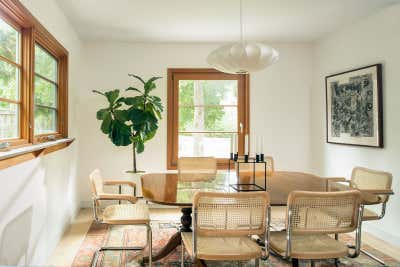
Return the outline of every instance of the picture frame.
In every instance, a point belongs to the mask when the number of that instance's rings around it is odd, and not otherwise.
[[[325,77],[326,95],[326,139],[327,143],[369,147],[383,148],[383,117],[382,94],[382,64],[375,64],[343,72],[330,75]]]

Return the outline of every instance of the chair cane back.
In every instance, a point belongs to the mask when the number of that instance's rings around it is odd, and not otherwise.
[[[271,233],[271,242],[270,246],[273,251],[286,259],[292,258],[301,259],[326,259],[343,257],[348,255],[352,257],[358,256],[360,247],[361,216],[362,212],[361,197],[360,191],[355,190],[343,192],[318,192],[296,191],[291,192],[288,198],[286,220],[286,231],[276,232]],[[335,234],[352,232],[356,229],[356,249],[354,254],[350,254],[347,246],[329,236],[331,234]]]
[[[266,240],[265,244],[268,246],[268,240],[269,236],[266,230],[268,227],[270,219],[269,197],[268,193],[264,192],[228,193],[206,192],[199,192],[195,194],[193,202],[193,212],[194,216],[192,233],[182,233],[182,254],[186,248],[193,261],[197,259],[210,260],[245,260],[256,259],[256,265],[258,264],[258,260],[262,255],[262,248],[249,237],[252,235],[264,235]]]

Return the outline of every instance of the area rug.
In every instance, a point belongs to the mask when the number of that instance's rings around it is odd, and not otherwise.
[[[145,228],[137,226],[114,226],[110,227],[93,223],[90,228],[76,255],[72,265],[74,267],[85,267],[90,266],[91,260],[96,250],[103,245],[112,246],[144,246],[146,239],[146,232]],[[108,251],[100,255],[97,267],[137,267],[141,265],[143,255],[148,255],[148,251],[140,252],[132,252]],[[177,231],[179,224],[175,222],[156,221],[152,222],[153,240],[153,249],[154,253],[160,250],[168,241],[170,237]],[[379,266],[379,264],[362,254],[355,259],[345,258],[340,259],[341,266],[361,267],[362,266]],[[153,263],[153,266],[180,266],[180,246],[167,257],[157,262]],[[205,263],[210,267],[217,267],[242,266],[249,267],[254,266],[254,261],[246,262],[219,262],[209,261]],[[364,249],[376,255],[383,260],[390,266],[400,266],[400,263],[394,259],[369,246],[365,245]],[[275,256],[271,255],[268,260],[261,262],[260,266],[279,267],[291,266],[291,264]],[[332,261],[318,261],[315,266],[322,267],[326,267],[335,266]],[[275,221],[273,225],[274,230],[279,230],[283,227],[283,222]],[[341,235],[344,241],[353,243],[353,238],[349,235]],[[191,266],[188,259],[185,266]]]

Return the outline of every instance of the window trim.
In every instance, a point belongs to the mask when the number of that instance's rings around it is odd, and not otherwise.
[[[168,68],[167,75],[168,76],[167,83],[167,119],[167,170],[173,170],[177,168],[178,138],[178,108],[179,102],[176,83],[177,79],[174,79],[174,76],[185,76],[185,78],[189,78],[191,74],[199,75],[197,74],[225,76],[226,79],[239,80],[239,86],[244,89],[237,92],[243,94],[239,97],[242,99],[242,103],[238,103],[238,113],[238,117],[243,119],[243,133],[239,133],[238,143],[239,153],[243,153],[244,149],[244,136],[249,133],[249,74],[229,74],[218,71],[214,69],[206,68]],[[217,164],[219,169],[228,169],[228,160],[223,160],[219,159]],[[239,105],[243,107],[239,109]]]
[[[20,83],[20,137],[17,139],[4,139],[0,141],[10,142],[11,147],[24,146],[47,141],[49,136],[53,136],[56,138],[67,138],[68,134],[68,52],[40,23],[18,0],[0,0],[0,18],[15,28],[19,29],[21,36],[20,53],[20,62],[21,66]],[[34,136],[34,74],[34,52],[35,42],[56,58],[58,62],[58,104],[57,127],[57,133],[40,135]]]

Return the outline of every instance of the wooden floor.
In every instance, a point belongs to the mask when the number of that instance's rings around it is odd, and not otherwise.
[[[47,265],[52,266],[71,266],[75,255],[81,244],[92,222],[92,209],[81,209],[75,220],[64,234],[61,240],[52,255],[49,259]],[[377,238],[370,234],[364,232],[362,236],[365,243],[400,261],[400,249]],[[151,208],[151,220],[175,220],[180,217],[180,209],[176,208]],[[284,207],[272,207],[272,217],[285,217],[285,211]]]

